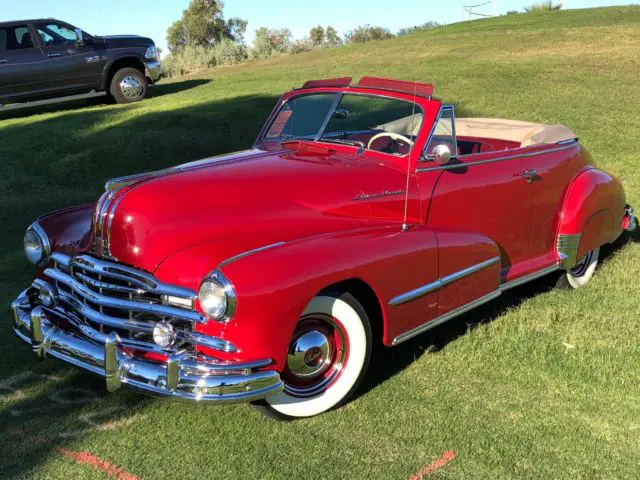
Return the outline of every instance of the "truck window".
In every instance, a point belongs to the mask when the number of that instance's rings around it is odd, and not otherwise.
[[[43,45],[47,46],[50,45],[55,45],[74,44],[76,40],[76,36],[75,31],[61,24],[42,24],[37,26],[37,31],[41,39]]]
[[[0,41],[4,36],[6,39],[6,50],[10,51],[15,50],[19,50],[31,48],[34,48],[34,43],[28,28],[26,25],[19,25],[17,26],[5,27],[0,30]]]

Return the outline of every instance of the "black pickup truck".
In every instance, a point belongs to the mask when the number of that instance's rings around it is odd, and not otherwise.
[[[152,39],[136,36],[94,36],[67,23],[54,19],[41,19],[6,22],[0,23],[0,111],[24,102],[48,103],[52,99],[88,98],[92,96],[109,95],[118,103],[130,103],[142,100],[147,96],[149,85],[157,80],[161,74],[161,68],[156,47]]]

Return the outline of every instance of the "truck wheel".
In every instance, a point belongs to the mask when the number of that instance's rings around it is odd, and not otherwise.
[[[110,90],[111,95],[118,104],[125,104],[137,102],[142,100],[147,96],[148,84],[145,75],[135,68],[127,67],[119,70],[114,74],[111,81]]]
[[[586,254],[572,269],[568,270],[559,277],[557,284],[558,287],[563,288],[577,289],[587,284],[592,278],[595,272],[598,263],[599,255],[599,248],[595,248]]]
[[[337,296],[320,295],[313,298],[303,313],[294,332],[290,345],[286,365],[281,374],[284,385],[283,391],[269,397],[255,406],[266,416],[279,420],[289,420],[317,415],[344,403],[355,392],[365,373],[370,359],[372,342],[371,328],[366,312],[357,300],[351,294],[345,293]]]

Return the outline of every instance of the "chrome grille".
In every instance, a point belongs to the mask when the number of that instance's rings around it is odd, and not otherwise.
[[[168,305],[168,297],[193,300],[196,294],[188,289],[162,283],[149,273],[86,255],[73,257],[55,252],[52,256],[53,268],[45,269],[44,274],[58,290],[60,305],[55,308],[73,316],[74,320],[106,334],[116,332],[126,346],[147,351],[175,351],[181,348],[189,349],[197,344],[227,351],[222,340],[200,334],[194,331],[195,324],[207,322],[207,318],[192,309]],[[161,320],[172,324],[179,338],[172,348],[163,350],[154,343],[152,335],[154,325]]]

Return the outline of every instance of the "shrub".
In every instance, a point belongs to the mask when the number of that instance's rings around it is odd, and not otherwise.
[[[163,67],[168,77],[170,77],[188,74],[216,66],[217,62],[215,49],[210,47],[198,46],[186,46],[177,52],[167,56],[163,61]]]
[[[530,13],[534,12],[547,11],[554,11],[562,9],[562,4],[555,3],[551,0],[546,0],[536,3],[524,8],[525,12]]]
[[[420,25],[416,25],[412,27],[408,27],[402,28],[397,32],[397,36],[400,37],[410,35],[415,33],[432,29],[441,25],[437,22],[433,21],[429,21]]]
[[[389,39],[395,36],[387,29],[382,27],[376,26],[365,25],[356,28],[346,34],[346,39],[347,43],[366,43],[370,41]]]
[[[289,51],[290,54],[297,54],[302,53],[309,52],[313,50],[315,46],[313,42],[310,38],[304,37],[306,38],[295,40],[291,45]]]
[[[248,58],[248,51],[245,45],[235,42],[227,38],[224,38],[213,47],[215,59],[218,66],[223,65],[231,65],[243,62]]]

